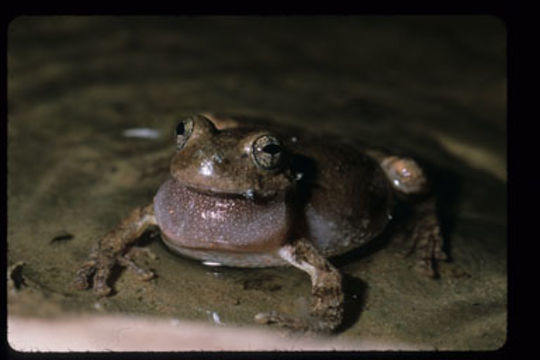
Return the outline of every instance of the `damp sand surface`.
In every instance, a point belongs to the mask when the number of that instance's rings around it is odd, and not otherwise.
[[[155,325],[171,321],[192,330],[237,334],[226,341],[235,350],[247,337],[244,328],[253,326],[253,314],[273,310],[290,314],[306,314],[310,299],[309,276],[293,268],[239,269],[206,266],[170,253],[161,243],[156,232],[145,233],[137,245],[149,248],[153,256],[142,255],[135,260],[159,274],[150,282],[140,282],[128,271],[115,271],[113,296],[98,299],[89,292],[75,292],[68,287],[78,266],[84,261],[92,245],[136,206],[147,204],[167,175],[168,162],[174,150],[171,133],[179,117],[209,111],[267,118],[410,153],[432,167],[450,261],[438,263],[439,279],[426,279],[414,271],[412,260],[397,255],[389,236],[332,261],[343,272],[346,295],[346,319],[340,332],[329,339],[328,348],[350,349],[349,344],[386,344],[388,348],[406,348],[452,350],[491,350],[501,347],[506,339],[507,289],[506,252],[506,58],[505,27],[497,18],[478,16],[450,17],[74,17],[19,17],[8,26],[8,317],[14,321],[12,329],[51,322],[42,329],[68,329],[79,315],[81,335],[97,320],[109,325],[111,317],[124,316],[128,329],[134,316],[140,319],[139,325],[156,318]],[[191,338],[194,349],[204,348],[206,340]],[[246,351],[258,341],[244,341]]]

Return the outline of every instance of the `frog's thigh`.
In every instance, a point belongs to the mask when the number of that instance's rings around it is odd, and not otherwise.
[[[283,246],[279,251],[280,256],[294,266],[306,272],[310,275],[312,284],[312,302],[311,313],[312,317],[308,324],[302,325],[301,319],[288,319],[275,313],[258,315],[259,321],[267,315],[266,322],[278,322],[282,325],[316,331],[329,331],[334,329],[341,323],[343,315],[343,297],[341,276],[338,270],[324,257],[319,252],[307,239],[299,239],[293,243]]]

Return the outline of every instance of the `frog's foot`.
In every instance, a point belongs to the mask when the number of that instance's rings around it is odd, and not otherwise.
[[[446,260],[447,256],[443,249],[443,239],[441,233],[438,219],[436,215],[434,199],[429,199],[416,205],[411,216],[407,239],[405,243],[401,245],[402,249],[401,252],[404,257],[414,254],[417,261],[416,266],[417,270],[426,275],[432,277],[436,277],[436,260]]]
[[[96,252],[91,255],[89,260],[82,265],[77,272],[74,280],[72,284],[73,288],[80,290],[84,290],[90,288],[90,278],[93,282],[93,292],[98,296],[106,296],[110,294],[111,289],[107,284],[112,268],[116,265],[122,266],[130,270],[136,275],[138,279],[145,281],[152,279],[155,275],[152,271],[140,267],[132,261],[132,252],[116,256],[111,256],[100,254]]]
[[[309,329],[307,322],[299,318],[291,317],[275,312],[268,312],[266,313],[260,313],[255,315],[254,319],[256,323],[263,324],[276,324],[280,326],[298,331],[308,331]]]
[[[119,256],[116,259],[118,264],[127,268],[131,271],[141,280],[146,281],[151,279],[156,276],[152,271],[143,268],[134,263],[131,257],[133,253],[131,250],[127,254]],[[144,250],[140,248],[137,248],[136,252],[140,251],[143,252]],[[151,253],[150,250],[147,251]],[[152,255],[147,255],[150,256]]]
[[[148,280],[154,276],[153,272],[139,267],[131,259],[133,251],[126,251],[135,240],[151,225],[156,223],[153,211],[153,205],[151,204],[145,207],[137,208],[114,229],[109,232],[97,245],[92,251],[87,261],[78,270],[72,283],[72,287],[78,290],[83,290],[90,287],[90,279],[93,279],[93,292],[99,296],[105,296],[111,293],[111,289],[107,283],[114,265],[118,265],[126,267],[135,273],[139,279]]]
[[[315,332],[329,332],[336,329],[342,323],[344,295],[343,297],[341,276],[338,270],[325,258],[318,252],[308,240],[304,239],[299,239],[291,244],[287,244],[279,250],[279,255],[286,260],[292,265],[306,272],[310,275],[312,283],[312,301],[310,315],[307,319],[294,318],[272,312],[257,314],[254,319],[259,323],[275,323],[282,326],[296,330]]]
[[[149,248],[145,247],[134,246],[130,248],[125,256],[131,259],[135,257],[139,257],[139,256],[143,255],[151,259],[151,260],[155,260],[157,259],[157,255],[152,252]]]
[[[106,296],[111,292],[111,288],[107,284],[107,279],[109,278],[111,270],[115,263],[114,258],[109,258],[104,256],[100,256],[97,249],[91,253],[89,260],[84,263],[78,270],[72,283],[72,287],[78,290],[84,290],[90,287],[90,279],[93,279],[93,292],[98,296]]]
[[[435,264],[436,260],[446,260],[447,256],[443,249],[443,239],[440,232],[440,227],[437,219],[434,214],[423,218],[415,224],[412,235],[413,243],[413,248],[410,250],[415,252],[418,260],[416,268],[421,272],[431,277],[436,277]]]

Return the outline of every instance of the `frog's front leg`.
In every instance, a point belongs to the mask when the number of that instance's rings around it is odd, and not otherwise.
[[[312,284],[312,301],[310,315],[309,319],[291,318],[274,312],[257,314],[255,320],[260,323],[274,323],[297,330],[320,332],[326,332],[334,330],[341,324],[343,316],[343,308],[344,298],[342,290],[342,282],[341,275],[337,269],[323,256],[318,251],[307,239],[302,238],[282,247],[279,251],[280,256],[294,266],[306,272],[310,275]]]
[[[139,207],[135,209],[116,227],[107,233],[98,243],[91,253],[88,260],[79,269],[73,282],[73,287],[80,290],[89,288],[89,280],[93,275],[93,290],[96,295],[101,296],[105,296],[109,294],[111,290],[107,283],[112,268],[117,264],[128,268],[136,273],[139,278],[147,280],[155,276],[151,271],[140,268],[130,259],[126,253],[127,248],[150,226],[156,225],[153,203],[144,207]]]

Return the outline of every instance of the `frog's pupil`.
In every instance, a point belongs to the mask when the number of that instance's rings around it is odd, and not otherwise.
[[[281,151],[281,147],[278,145],[274,144],[270,144],[265,146],[264,146],[262,150],[267,153],[271,154],[272,155],[279,153]]]
[[[179,135],[184,135],[185,131],[185,127],[183,122],[180,122],[177,127],[176,130],[176,134]]]

